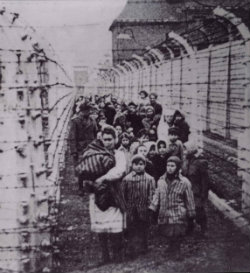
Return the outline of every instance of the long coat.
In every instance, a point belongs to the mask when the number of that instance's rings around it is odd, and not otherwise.
[[[97,126],[96,122],[94,118],[81,112],[77,115],[77,116],[71,119],[70,128],[69,140],[70,142],[70,150],[72,155],[74,156],[75,160],[78,160],[79,156],[81,153],[87,146],[90,143],[96,138],[97,132]]]
[[[192,185],[192,188],[194,193],[195,203],[197,207],[203,207],[208,198],[209,184],[208,166],[208,162],[203,158],[201,157],[197,157],[193,156],[192,158],[185,162],[182,172],[190,181]]]

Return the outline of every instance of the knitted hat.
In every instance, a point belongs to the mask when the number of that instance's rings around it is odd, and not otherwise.
[[[179,157],[175,156],[172,156],[168,158],[167,163],[170,162],[174,162],[176,165],[178,170],[179,168],[180,170],[182,163],[182,162]]]
[[[142,155],[137,154],[133,156],[131,161],[133,165],[133,163],[138,163],[139,161],[143,161],[145,165],[146,163],[146,158]]]

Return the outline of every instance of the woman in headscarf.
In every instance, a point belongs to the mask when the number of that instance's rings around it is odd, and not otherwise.
[[[173,126],[173,120],[174,110],[169,109],[165,109],[167,110],[164,110],[163,115],[161,117],[158,128],[157,127],[158,138],[166,141],[167,143],[168,137],[168,129]]]

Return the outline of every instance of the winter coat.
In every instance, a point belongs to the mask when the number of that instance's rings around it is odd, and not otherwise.
[[[140,130],[144,128],[143,126],[141,117],[139,116],[135,113],[129,113],[127,116],[127,122],[129,122],[131,127],[133,128],[134,135],[136,136]]]
[[[186,159],[184,163],[185,163],[183,167],[182,174],[187,177],[190,181],[192,185],[192,188],[194,195],[196,207],[203,207],[208,198],[209,184],[208,167],[208,163],[205,159],[200,156],[201,157],[196,157],[193,155],[190,159]]]
[[[115,114],[116,116],[116,111],[114,107],[111,103],[107,103],[104,108],[104,110],[105,116],[107,120],[107,124],[112,125],[113,125]]]
[[[188,137],[190,133],[190,128],[188,124],[185,120],[185,118],[183,114],[179,111],[177,110],[175,113],[173,118],[174,122],[174,126],[178,128],[179,130],[179,138],[182,143],[184,143],[188,141]],[[178,121],[176,120],[175,119],[176,114],[178,114],[182,116],[182,119]]]
[[[157,182],[161,176],[166,172],[166,165],[168,157],[167,154],[163,156],[161,156],[158,154],[156,154],[151,160],[153,164],[155,172],[154,177]]]
[[[98,129],[97,126],[96,122],[92,117],[81,112],[77,115],[77,116],[71,119],[70,128],[70,133],[69,137],[70,141],[70,146],[71,154],[76,158],[74,159],[78,160],[79,156],[82,152],[87,146],[90,143],[96,138]]]
[[[154,124],[155,122],[156,126],[158,126],[162,115],[163,109],[161,105],[162,104],[160,104],[156,102],[156,103],[152,105],[151,103],[151,105],[154,109],[155,115],[154,120]]]

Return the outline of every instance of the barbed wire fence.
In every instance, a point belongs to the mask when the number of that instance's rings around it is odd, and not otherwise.
[[[190,138],[194,138],[210,159],[210,173],[224,197],[236,198],[237,207],[243,217],[249,217],[250,199],[248,187],[250,171],[249,146],[249,91],[250,37],[243,23],[229,12],[216,8],[214,22],[223,28],[204,29],[204,25],[194,29],[197,35],[170,33],[165,43],[154,49],[149,50],[144,56],[138,56],[124,64],[120,64],[102,75],[98,88],[100,94],[114,94],[126,102],[137,101],[138,92],[142,89],[152,92],[156,92],[165,109],[179,109],[184,112],[192,130]],[[0,242],[0,263],[2,268],[7,268],[17,272],[48,272],[60,266],[58,243],[58,234],[63,233],[67,234],[71,230],[59,226],[58,211],[61,205],[60,191],[71,188],[72,184],[61,185],[65,164],[64,156],[69,142],[68,125],[74,99],[73,85],[55,76],[58,71],[58,65],[47,58],[39,59],[40,53],[30,58],[35,49],[29,51],[8,49],[10,60],[3,60],[2,54],[0,66],[7,66],[16,63],[12,58],[19,58],[16,54],[22,52],[19,68],[12,70],[13,74],[19,71],[18,80],[23,79],[26,73],[24,66],[28,63],[38,74],[34,83],[8,84],[8,79],[2,78],[1,88],[12,114],[4,108],[0,109],[6,114],[0,117],[1,125],[12,122],[19,126],[14,139],[11,135],[1,134],[1,154],[6,162],[17,155],[17,173],[12,172],[13,167],[4,169],[0,177],[1,200],[0,205],[1,215]],[[207,239],[213,242],[235,240],[236,235],[229,238],[225,235]],[[95,249],[89,254],[85,248],[84,257],[93,257]],[[85,227],[77,227],[77,232],[85,231]],[[198,34],[201,28],[204,34],[202,39]],[[211,43],[199,47],[205,40]],[[53,64],[56,68],[50,69]],[[23,69],[25,73],[19,73]]]
[[[200,148],[209,159],[209,166],[212,179],[216,184],[214,188],[219,196],[230,201],[235,201],[235,208],[249,218],[249,193],[250,157],[249,140],[250,123],[249,119],[250,113],[249,86],[250,82],[249,65],[250,61],[249,48],[249,29],[244,22],[244,18],[239,18],[230,11],[218,7],[213,10],[213,16],[186,32],[178,34],[173,32],[168,34],[166,41],[153,48],[146,50],[143,56],[133,55],[131,59],[118,64],[111,68],[108,72],[104,72],[100,79],[103,83],[100,88],[100,92],[114,94],[126,102],[138,100],[138,94],[141,89],[157,93],[159,102],[163,104],[163,108],[167,109],[180,110],[184,113],[188,122],[191,126],[191,139],[197,142]],[[239,9],[244,7],[247,3],[243,3],[234,8]]]

